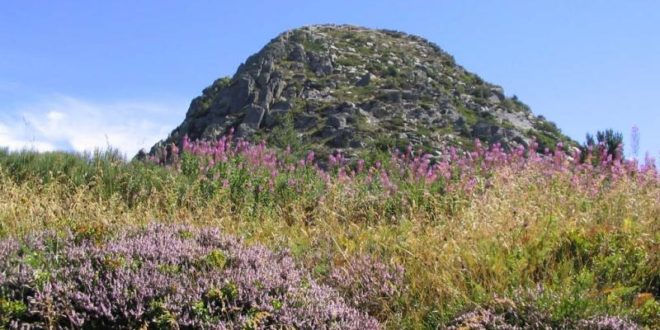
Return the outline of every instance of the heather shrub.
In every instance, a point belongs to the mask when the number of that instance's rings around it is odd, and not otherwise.
[[[124,230],[108,241],[77,240],[71,234],[61,237],[47,233],[31,235],[21,242],[11,239],[1,241],[0,278],[0,319],[3,327],[18,328],[29,326],[40,328],[168,328],[259,328],[288,327],[312,329],[323,328],[372,329],[380,327],[375,320],[348,306],[338,294],[328,287],[317,283],[296,267],[288,253],[274,253],[260,246],[249,247],[238,240],[211,229],[195,229],[189,227],[152,225],[143,230]]]
[[[498,312],[492,309],[481,309],[481,308],[460,315],[450,322],[447,328],[449,330],[457,330],[464,329],[477,330],[481,329],[504,330],[541,329],[545,330],[556,329],[598,330],[636,330],[641,328],[634,323],[622,318],[610,316],[599,316],[575,322],[566,322],[555,324],[548,322],[539,322],[528,324],[520,324],[515,318],[511,318],[510,314]]]
[[[395,306],[396,302],[404,288],[404,271],[402,267],[396,265],[394,266],[383,263],[372,257],[366,256],[356,256],[347,260],[344,265],[335,267],[330,274],[327,280],[328,284],[337,290],[349,304],[376,317],[384,318]]]
[[[519,290],[513,295],[513,299],[495,297],[484,305],[460,314],[447,324],[449,329],[576,329],[588,330],[595,329],[629,330],[642,328],[626,318],[602,314],[585,318],[558,318],[551,314],[549,310],[540,310],[538,303],[534,301],[545,290],[541,287],[533,289]]]
[[[607,316],[598,316],[586,320],[582,320],[576,324],[576,329],[593,330],[632,330],[641,329],[636,324],[628,320],[617,317]]]

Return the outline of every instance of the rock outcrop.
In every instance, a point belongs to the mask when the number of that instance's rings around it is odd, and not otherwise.
[[[296,137],[312,149],[347,149],[384,148],[412,144],[421,145],[428,150],[448,145],[465,146],[477,138],[490,143],[498,142],[507,147],[519,144],[525,145],[535,138],[544,148],[560,141],[571,142],[551,122],[536,116],[515,97],[508,98],[501,87],[488,83],[456,64],[453,58],[434,44],[422,38],[395,31],[370,29],[352,26],[316,25],[287,31],[278,36],[240,66],[233,77],[218,79],[193,100],[182,124],[156,146],[166,143],[180,143],[185,134],[194,139],[217,139],[233,127],[237,136],[248,139],[271,139],[285,127],[295,130]]]

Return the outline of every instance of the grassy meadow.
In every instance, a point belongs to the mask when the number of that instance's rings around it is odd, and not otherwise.
[[[181,150],[171,146],[144,160],[127,161],[115,151],[80,154],[0,151],[0,278],[0,327],[17,328],[28,323],[38,328],[96,328],[100,327],[156,329],[195,328],[307,328],[464,329],[571,328],[600,329],[657,328],[660,323],[660,227],[660,181],[652,161],[640,163],[597,152],[587,157],[561,149],[541,155],[522,148],[509,151],[476,143],[471,153],[448,149],[435,159],[414,150],[370,155],[363,160],[348,160],[338,153],[318,162],[313,153],[278,151],[226,137],[215,143],[185,141]]]

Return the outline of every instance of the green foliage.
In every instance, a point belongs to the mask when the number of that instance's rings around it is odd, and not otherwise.
[[[465,121],[468,126],[472,126],[476,124],[478,122],[479,118],[475,111],[467,108],[463,105],[462,104],[458,104],[457,106],[457,110],[462,117]]]
[[[231,85],[232,81],[230,77],[223,77],[214,81],[212,85],[204,89],[201,96],[198,97],[193,100],[194,107],[191,107],[191,109],[197,112],[190,114],[196,117],[200,117],[208,113],[211,107],[215,101],[221,90],[225,89]]]
[[[41,153],[34,151],[25,150],[11,153],[5,151],[0,154],[0,165],[8,170],[16,181],[23,181],[33,178],[37,178],[46,184],[52,182],[70,182],[76,184],[81,184],[90,180],[92,172],[102,171],[112,175],[116,173],[117,168],[125,163],[125,159],[117,149],[109,149],[105,151],[98,150],[92,153],[85,153],[81,154],[65,152],[47,152]]]
[[[306,38],[303,42],[303,46],[306,51],[313,52],[319,52],[325,50],[326,48],[324,44],[321,40],[313,39]]]
[[[558,143],[562,143],[564,147],[564,150],[571,150],[567,147],[576,146],[578,145],[576,143],[562,135],[561,131],[554,122],[547,120],[543,116],[539,116],[539,119],[534,124],[534,129],[527,132],[530,136],[534,138],[538,144],[537,152],[543,153],[546,149],[553,152],[556,148]],[[519,102],[518,103],[526,107],[527,106]]]
[[[164,303],[157,301],[152,301],[149,306],[149,310],[147,312],[152,321],[151,325],[156,329],[161,330],[179,329],[178,324],[176,319],[174,315],[169,311],[165,307]]]
[[[279,148],[284,149],[288,147],[295,152],[303,150],[303,144],[294,126],[294,121],[292,113],[287,113],[276,127],[273,128],[271,133],[269,136],[269,142],[270,144]]]
[[[387,75],[388,75],[392,77],[397,77],[399,75],[399,71],[398,70],[395,66],[391,65],[387,67]]]
[[[21,319],[27,315],[28,311],[28,307],[24,302],[20,301],[10,300],[0,297],[0,326],[8,329],[10,325],[10,320]]]
[[[659,324],[660,324],[660,304],[651,294],[647,294],[648,299],[641,300],[638,302],[639,306],[634,316],[642,324],[650,328]]]
[[[599,152],[601,146],[605,148],[606,155],[611,155],[614,157],[623,157],[623,134],[619,132],[616,132],[612,129],[608,129],[604,131],[597,131],[595,140],[593,135],[587,133],[585,142],[582,147],[583,151],[583,155],[587,153],[588,149],[592,149],[594,151]]]
[[[506,109],[510,111],[517,112],[529,112],[531,111],[530,107],[526,104],[520,101],[516,95],[514,95],[510,98],[506,98],[501,102],[501,106]]]
[[[239,293],[238,289],[237,284],[229,282],[231,283],[226,283],[221,289],[222,296],[226,299],[230,301],[232,301],[238,298]]]
[[[377,159],[388,158],[389,155],[382,154],[394,150],[403,150],[411,143],[407,140],[402,139],[385,134],[381,134],[374,140],[373,145],[374,146],[373,150],[367,151],[363,153],[362,158],[366,160],[371,159]]]
[[[183,175],[184,175],[192,179],[196,179],[199,175],[199,169],[200,165],[199,162],[199,158],[196,157],[188,153],[183,153],[181,166]]]
[[[221,269],[225,267],[227,265],[228,261],[228,260],[223,251],[217,249],[212,251],[208,254],[204,260],[204,263],[210,268],[217,268]]]
[[[162,264],[158,266],[158,270],[162,273],[168,275],[172,275],[179,274],[181,271],[181,267],[180,265],[166,264]]]
[[[490,96],[491,92],[489,87],[485,85],[477,85],[472,89],[471,94],[477,98],[477,99],[481,99],[485,100],[486,99]]]

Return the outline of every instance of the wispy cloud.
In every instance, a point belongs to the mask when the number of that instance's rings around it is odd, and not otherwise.
[[[26,148],[42,151],[62,150],[89,151],[110,146],[119,149],[130,158],[142,148],[148,148],[159,140],[165,137],[180,121],[184,111],[183,104],[169,104],[149,102],[122,101],[114,102],[94,102],[63,95],[56,95],[40,101],[6,110],[0,109],[0,145],[14,150]]]

